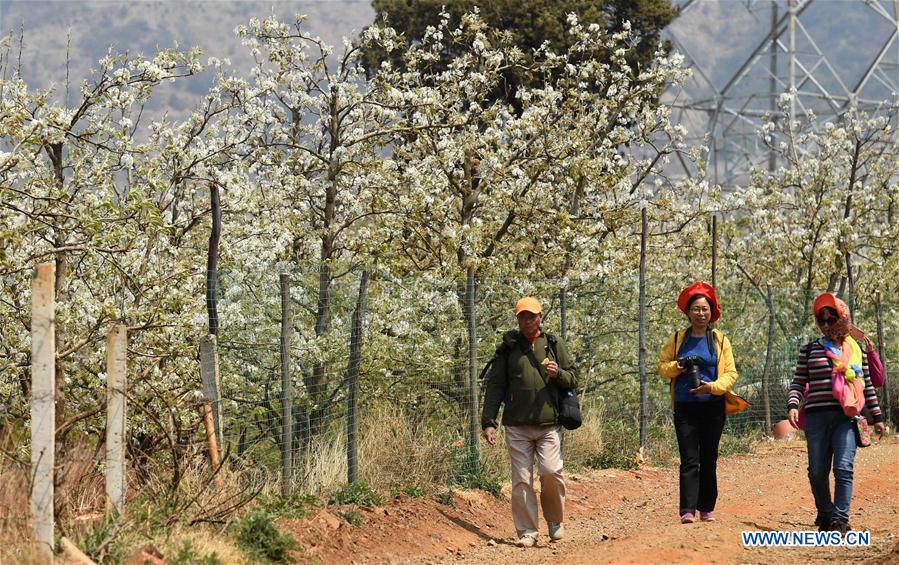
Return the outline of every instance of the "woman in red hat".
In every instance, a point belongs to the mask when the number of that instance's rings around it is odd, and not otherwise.
[[[805,431],[808,455],[808,476],[817,511],[815,523],[821,531],[839,531],[843,534],[850,530],[849,519],[856,442],[854,417],[863,405],[867,406],[875,423],[874,431],[881,436],[884,431],[884,419],[869,375],[868,356],[851,335],[854,328],[849,309],[845,302],[830,293],[823,293],[814,300],[813,310],[817,326],[823,336],[800,347],[788,400],[788,419],[794,427],[799,427],[799,407],[803,403],[805,412]],[[830,488],[831,468],[834,476],[834,493],[832,498]]]
[[[693,523],[698,509],[701,521],[712,521],[717,497],[717,483],[716,470],[719,443],[723,431],[726,415],[746,408],[748,404],[730,391],[737,377],[730,341],[724,334],[710,325],[720,317],[720,308],[714,287],[699,280],[683,290],[678,299],[678,307],[688,318],[690,326],[676,332],[667,341],[661,351],[657,373],[670,380],[670,389],[674,411],[674,421],[680,456],[680,493],[679,510],[681,523]]]

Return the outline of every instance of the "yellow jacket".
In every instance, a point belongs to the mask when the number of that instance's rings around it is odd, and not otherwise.
[[[718,359],[717,366],[717,379],[709,383],[713,395],[725,395],[725,414],[731,414],[741,411],[749,406],[748,402],[736,395],[731,390],[738,376],[736,369],[730,342],[726,336],[719,330],[713,328],[712,332],[715,339]],[[674,390],[676,378],[682,374],[683,370],[677,366],[677,353],[690,328],[678,331],[666,341],[660,352],[657,373],[670,381],[670,390],[672,405],[674,405]]]

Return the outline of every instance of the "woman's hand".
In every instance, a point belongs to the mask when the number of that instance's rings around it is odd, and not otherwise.
[[[885,426],[884,422],[878,422],[873,425],[873,430],[875,434],[877,434],[878,438],[881,439],[883,438],[885,431]]]
[[[712,389],[710,383],[704,382],[698,387],[690,390],[691,393],[695,395],[706,394],[712,394]]]
[[[798,409],[793,408],[788,411],[788,420],[791,425],[796,429],[798,429],[798,419],[799,413]]]

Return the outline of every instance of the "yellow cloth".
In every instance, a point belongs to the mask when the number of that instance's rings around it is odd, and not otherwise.
[[[712,331],[716,344],[718,358],[716,380],[709,383],[712,395],[725,396],[725,414],[732,414],[745,409],[749,406],[748,402],[732,392],[732,388],[738,376],[735,366],[732,349],[729,339],[720,330],[714,329]],[[677,367],[677,352],[689,329],[689,328],[677,332],[667,340],[660,352],[657,373],[661,376],[670,380],[670,390],[672,406],[674,405],[674,389],[676,378],[682,374],[683,370]]]

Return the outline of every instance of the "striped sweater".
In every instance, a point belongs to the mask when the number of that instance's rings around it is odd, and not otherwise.
[[[788,397],[788,409],[798,409],[803,398],[808,384],[808,393],[805,408],[807,412],[842,410],[838,400],[834,398],[832,390],[832,361],[827,357],[824,346],[817,340],[804,345],[800,349]],[[862,353],[865,384],[864,393],[866,404],[875,422],[882,422],[884,418],[879,405],[875,390],[870,381],[867,357],[867,352]]]

